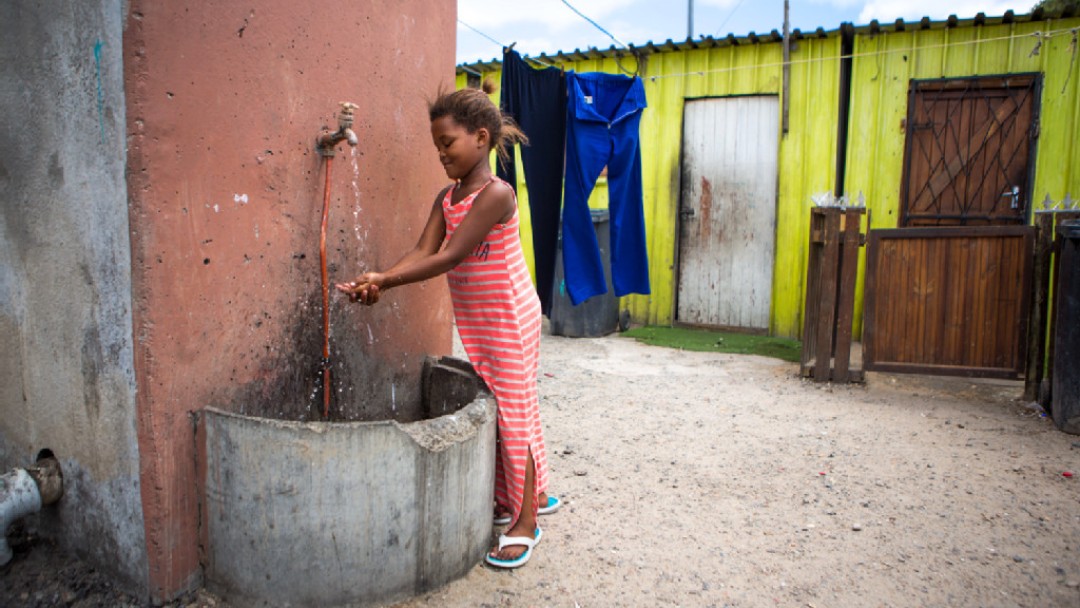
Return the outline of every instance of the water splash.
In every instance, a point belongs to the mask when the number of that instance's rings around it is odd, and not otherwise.
[[[356,148],[353,147],[349,149],[351,153],[352,179],[350,185],[354,200],[353,213],[354,219],[353,230],[357,241],[363,243],[367,241],[368,232],[365,228],[361,235],[361,223],[360,218],[362,211],[361,197],[359,184],[360,178],[360,171]]]

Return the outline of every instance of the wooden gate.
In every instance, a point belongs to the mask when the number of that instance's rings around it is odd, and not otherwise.
[[[686,324],[767,331],[769,325],[775,246],[776,196],[779,133],[778,102],[776,96],[745,96],[740,97],[687,100],[685,108],[682,168],[682,184],[679,235],[676,321]]]
[[[1025,372],[1035,229],[1028,226],[993,227],[924,228],[872,230],[868,241],[864,329],[864,368],[868,370],[1007,378],[1022,378]]]

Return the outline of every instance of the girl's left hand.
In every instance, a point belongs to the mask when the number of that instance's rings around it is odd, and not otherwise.
[[[334,286],[339,290],[344,293],[348,294],[351,302],[359,302],[366,305],[373,305],[379,300],[381,293],[381,286],[384,280],[384,276],[379,273],[370,272],[364,274],[350,282],[346,283],[339,283]]]

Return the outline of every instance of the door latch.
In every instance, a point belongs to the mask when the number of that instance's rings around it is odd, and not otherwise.
[[[1020,207],[1020,187],[1014,185],[1011,189],[1001,194],[1001,197],[1008,197],[1011,199],[1010,204],[1010,208],[1017,211]]]

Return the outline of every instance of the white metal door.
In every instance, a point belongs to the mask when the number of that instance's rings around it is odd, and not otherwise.
[[[677,320],[682,323],[708,326],[768,330],[769,324],[775,245],[776,199],[779,133],[778,98],[774,96],[738,97],[688,100],[685,105],[682,163]]]

